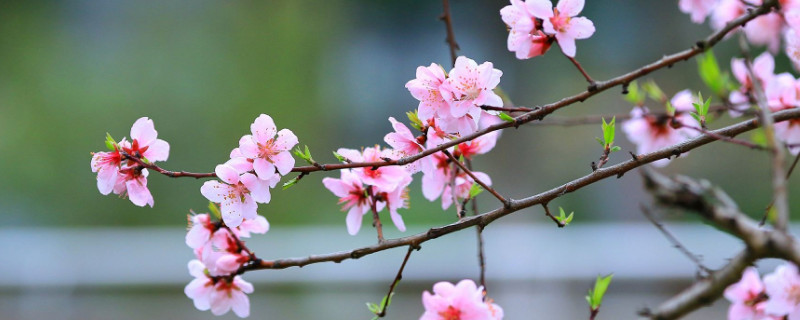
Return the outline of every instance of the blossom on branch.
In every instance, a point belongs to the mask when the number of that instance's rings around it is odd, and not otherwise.
[[[564,54],[569,57],[574,57],[576,53],[575,39],[586,39],[592,36],[595,31],[592,21],[584,17],[574,17],[581,12],[584,6],[584,0],[560,0],[554,9],[550,0],[528,0],[527,5],[531,14],[535,17],[543,20],[543,28],[544,32],[550,35],[554,35]]]
[[[729,320],[745,320],[774,319],[764,313],[765,302],[768,298],[764,292],[764,284],[762,283],[757,270],[753,267],[749,267],[744,272],[740,281],[728,287],[724,292],[724,297],[732,303],[729,308],[728,317]]]
[[[510,0],[511,4],[505,7],[500,10],[501,18],[505,22],[509,29],[509,34],[507,42],[508,50],[516,53],[517,59],[528,59],[539,55],[543,55],[551,46],[553,38],[547,35],[543,32],[541,22],[535,18],[528,8],[527,3],[521,0]]]
[[[785,264],[776,268],[774,272],[764,277],[764,283],[766,294],[770,297],[766,303],[764,308],[766,313],[782,317],[787,315],[789,320],[793,320],[800,319],[800,275],[796,266],[792,264]]]
[[[128,196],[132,203],[138,206],[153,205],[153,199],[147,187],[147,179],[148,171],[132,159],[126,158],[125,154],[145,162],[167,161],[169,153],[169,144],[165,141],[157,138],[157,132],[154,128],[153,121],[146,117],[141,117],[133,125],[130,132],[131,142],[124,138],[118,143],[107,141],[112,151],[94,153],[91,162],[92,172],[98,173],[97,180],[97,186],[102,195],[106,195],[112,192],[121,196]]]
[[[461,280],[456,286],[448,282],[439,282],[433,285],[433,294],[427,291],[423,292],[422,300],[425,311],[419,320],[451,320],[455,319],[462,320],[498,320],[503,318],[503,310],[498,305],[488,302],[483,302],[483,287],[479,287],[471,280]]]
[[[233,167],[227,164],[217,165],[215,170],[216,176],[225,183],[217,181],[206,181],[201,188],[201,193],[209,200],[216,203],[220,203],[222,218],[226,225],[232,228],[240,225],[244,219],[252,219],[256,218],[257,212],[257,203],[268,203],[271,199],[269,188],[274,188],[281,177],[277,174],[273,173],[269,179],[264,180],[251,173],[240,173]]]
[[[281,175],[285,175],[290,172],[295,163],[295,159],[291,155],[290,150],[298,143],[298,139],[290,129],[283,129],[278,131],[271,117],[262,113],[251,125],[251,131],[252,135],[243,136],[240,140],[239,150],[242,156],[253,160],[253,168],[259,178],[266,180],[271,179],[273,174],[277,171]]]
[[[242,318],[249,317],[250,309],[249,299],[245,293],[253,293],[253,285],[243,280],[240,276],[236,276],[231,279],[224,277],[214,279],[208,275],[204,264],[197,260],[191,260],[188,265],[190,274],[195,277],[184,289],[184,293],[193,300],[195,306],[198,310],[205,311],[210,309],[214,315],[218,316],[227,313],[230,309],[238,316]]]

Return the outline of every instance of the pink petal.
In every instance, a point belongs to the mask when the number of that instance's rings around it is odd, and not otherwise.
[[[584,0],[560,0],[556,6],[560,14],[566,15],[571,17],[575,16],[581,12],[584,6]]]
[[[235,184],[239,182],[239,174],[236,169],[228,165],[222,164],[216,166],[215,171],[216,174],[219,179],[229,184]]]
[[[269,223],[265,217],[259,215],[252,219],[244,220],[240,225],[238,229],[240,237],[250,237],[250,233],[263,234],[268,232],[270,226]]]
[[[241,174],[247,172],[254,170],[253,167],[253,163],[248,158],[242,157],[234,157],[224,163],[224,164],[229,166],[235,169],[237,173]]]
[[[253,162],[253,168],[258,176],[266,178],[271,177],[275,174],[275,165],[263,158],[255,158]]]
[[[407,231],[403,220],[401,215],[397,213],[397,209],[392,209],[394,210],[390,210],[390,215],[393,222],[399,231],[403,232]]]
[[[548,18],[553,17],[554,14],[551,1],[549,0],[528,0],[527,3],[528,10],[532,15],[545,21],[548,21]]]
[[[199,310],[205,311],[210,309],[210,298],[211,290],[214,286],[209,286],[210,279],[204,279],[198,278],[193,280],[184,288],[184,292],[189,298],[193,299],[194,306]]]
[[[153,199],[151,194],[146,185],[147,181],[145,177],[140,177],[135,179],[127,181],[126,186],[129,198],[131,202],[138,206],[142,207],[146,205],[150,205],[150,207],[153,207]]]
[[[201,188],[201,194],[209,200],[216,203],[220,203],[224,201],[227,196],[233,192],[232,187],[226,184],[221,183],[218,181],[206,181]]]
[[[585,39],[591,37],[595,31],[595,27],[592,21],[584,17],[576,17],[571,19],[569,24],[569,28],[566,32],[568,33],[571,38],[578,39]]]
[[[287,129],[283,129],[278,132],[278,136],[275,142],[275,146],[277,150],[285,151],[290,150],[299,142],[296,136],[291,130]]]
[[[261,203],[269,203],[271,199],[269,188],[269,182],[260,179],[254,175],[249,173],[247,173],[241,176],[241,181],[250,192],[250,194],[256,202]]]
[[[295,160],[292,156],[290,152],[286,151],[277,154],[271,157],[271,159],[277,170],[281,175],[285,175],[289,173],[293,168],[295,164]]]
[[[97,186],[100,193],[104,195],[108,195],[113,189],[117,182],[119,175],[118,170],[112,167],[102,167],[98,170],[97,181]]]
[[[156,139],[143,154],[144,157],[153,162],[158,161],[165,161],[168,159],[170,147],[166,141],[160,139]]]
[[[234,290],[231,297],[231,307],[234,313],[238,316],[242,318],[248,317],[250,313],[250,306],[248,297],[242,292]]]
[[[224,223],[231,228],[239,226],[244,218],[243,217],[243,203],[239,197],[233,197],[231,198],[226,198],[221,204],[221,212]]]
[[[322,181],[324,186],[329,190],[336,196],[341,198],[347,196],[350,190],[347,185],[342,182],[342,180],[328,177],[322,179]]]
[[[239,276],[235,276],[237,277],[234,277],[234,283],[242,292],[247,293],[251,293],[255,290],[252,284],[244,280]]]
[[[251,125],[251,132],[254,138],[254,142],[261,144],[265,144],[271,139],[273,139],[276,133],[276,127],[271,117],[262,113]]]
[[[360,229],[362,222],[363,215],[366,211],[358,206],[354,206],[354,207],[350,209],[346,217],[346,224],[349,235],[356,235]]]
[[[574,57],[576,52],[575,38],[570,37],[562,33],[558,33],[555,35],[558,43],[561,48],[563,53],[569,57]]]
[[[336,151],[339,155],[340,155],[344,157],[346,159],[351,161],[352,162],[361,162],[363,161],[363,157],[360,151],[352,149],[341,148]]]
[[[151,144],[157,137],[157,133],[154,127],[153,121],[146,117],[142,117],[137,120],[133,125],[131,129],[130,134],[132,140],[137,140],[140,146],[147,146]]]
[[[211,294],[211,310],[212,314],[219,316],[228,312],[231,308],[231,299],[226,291],[222,290],[218,290],[214,289]]]
[[[249,158],[257,158],[259,153],[259,149],[257,143],[253,141],[252,135],[245,135],[240,139],[239,144],[239,149],[242,156]]]
[[[203,246],[209,239],[211,235],[210,230],[206,228],[201,224],[194,224],[189,230],[185,238],[186,243],[190,248],[195,249]]]
[[[254,219],[257,215],[257,204],[249,193],[244,195],[244,200],[242,203],[242,215],[243,219]]]

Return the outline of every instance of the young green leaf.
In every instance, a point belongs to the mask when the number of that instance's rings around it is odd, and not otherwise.
[[[339,161],[344,163],[348,162],[346,158],[345,158],[341,155],[334,151],[333,154]]]
[[[607,123],[606,122],[604,118],[600,119],[602,120],[602,127],[604,138],[604,147],[612,145],[614,141],[615,137],[615,117],[613,117],[611,121]]]
[[[666,96],[657,84],[651,79],[642,84],[642,88],[647,94],[650,98],[658,102],[667,101]]]
[[[111,151],[117,150],[116,149],[117,143],[109,133],[108,132],[106,138],[105,143],[107,148]]]
[[[574,212],[570,212],[569,216],[566,215],[564,209],[561,207],[559,207],[559,216],[556,218],[561,222],[566,226],[572,221],[574,214]]]
[[[666,106],[667,114],[670,116],[674,116],[675,114],[676,109],[674,107],[671,103],[670,101],[667,101],[665,105]]]
[[[598,276],[595,283],[594,289],[589,290],[589,293],[586,299],[590,306],[591,310],[597,310],[602,303],[603,298],[614,274],[610,274],[604,277]]]
[[[293,151],[295,155],[304,160],[310,164],[314,164],[315,162],[310,153],[309,149],[307,145],[304,146],[304,151],[303,151],[298,147],[296,147]]]
[[[209,202],[208,207],[211,214],[218,219],[222,218],[221,217],[221,214],[219,209],[214,202]]]
[[[605,147],[605,144],[603,140],[599,138],[595,137],[595,140],[603,147]]]
[[[503,112],[502,111],[499,115],[499,117],[503,120],[507,122],[514,122],[515,120],[514,118],[507,114]]]
[[[636,81],[633,81],[628,84],[628,92],[625,98],[628,102],[635,106],[639,106],[644,104],[645,98],[645,93],[639,90],[638,85]]]
[[[613,146],[612,148],[611,146],[610,152],[617,152],[621,150],[621,147],[617,146]]]
[[[720,96],[724,95],[724,90],[727,85],[718,65],[717,61],[711,49],[701,56],[698,56],[698,71],[701,78],[706,85],[716,94]]]
[[[369,302],[366,303],[368,309],[371,313],[376,314],[380,313],[380,306],[377,305],[377,304]]]
[[[291,187],[297,183],[299,179],[299,176],[298,176],[294,178],[293,178],[282,185],[282,189],[285,190]]]
[[[469,191],[469,197],[472,198],[476,197],[478,195],[484,191],[484,190],[479,184],[475,183],[474,182]]]
[[[410,122],[410,125],[416,129],[420,131],[421,131],[424,126],[421,120],[419,119],[417,110],[412,111],[414,112],[407,112],[406,114]]]

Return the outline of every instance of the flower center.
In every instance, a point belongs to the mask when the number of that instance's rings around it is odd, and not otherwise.
[[[445,311],[439,312],[439,316],[441,316],[443,320],[458,320],[460,319],[461,311],[457,309],[452,306],[448,306],[448,307]]]
[[[571,19],[572,18],[566,15],[561,15],[558,10],[559,9],[554,9],[554,16],[550,18],[549,19],[553,27],[556,31],[561,33],[566,31],[566,27],[568,26]]]
[[[274,155],[275,155],[281,152],[280,151],[274,150],[274,139],[269,139],[266,143],[262,144],[258,143],[258,157],[262,158],[269,159]]]

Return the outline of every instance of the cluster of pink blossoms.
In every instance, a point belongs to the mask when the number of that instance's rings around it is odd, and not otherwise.
[[[248,237],[253,233],[263,234],[268,231],[269,225],[266,219],[261,216],[243,222],[237,227],[228,227],[219,222],[212,221],[208,213],[189,216],[190,228],[186,236],[186,244],[194,251],[196,259],[189,262],[188,266],[190,274],[195,278],[184,289],[185,294],[194,301],[195,307],[200,310],[211,310],[214,315],[222,315],[232,309],[237,316],[246,318],[249,314],[249,300],[245,293],[253,293],[253,286],[236,274],[241,267],[253,261],[254,255],[245,247],[241,238]]]
[[[563,53],[569,57],[574,57],[576,53],[576,39],[585,39],[591,37],[596,32],[592,21],[584,17],[576,17],[582,10],[584,6],[584,0],[560,0],[554,9],[550,0],[510,0],[511,4],[501,9],[500,13],[503,20],[509,28],[509,34],[507,43],[509,51],[515,52],[518,59],[528,59],[545,53],[550,47],[554,40],[558,43]]]
[[[133,124],[130,133],[131,141],[127,141],[124,137],[119,143],[110,142],[110,152],[97,152],[92,154],[91,165],[92,172],[97,172],[97,186],[101,194],[106,195],[113,192],[123,197],[127,196],[135,205],[140,206],[148,205],[152,207],[154,202],[147,185],[148,170],[144,168],[129,157],[135,157],[146,162],[166,161],[169,154],[169,144],[163,140],[157,138],[157,132],[154,128],[154,122],[146,117],[142,117]]]
[[[687,89],[676,94],[670,101],[675,110],[675,115],[655,115],[650,113],[647,107],[635,107],[631,112],[631,119],[622,124],[622,128],[629,140],[637,145],[637,154],[645,154],[680,143],[686,140],[697,136],[699,132],[686,126],[699,128],[700,124],[688,113],[695,110],[693,104],[699,102]],[[669,163],[669,159],[662,159],[651,163],[655,166],[662,167]]]
[[[297,137],[288,129],[277,130],[272,118],[262,113],[251,125],[251,135],[245,135],[240,139],[238,148],[233,149],[227,162],[216,167],[215,172],[217,176],[223,182],[215,181],[207,181],[201,188],[201,193],[212,202],[220,203],[221,207],[222,219],[228,227],[237,227],[245,220],[254,219],[257,215],[257,203],[270,203],[271,197],[269,189],[275,187],[279,181],[281,176],[290,172],[296,162],[289,151],[298,143]]]
[[[782,36],[786,39],[787,51],[793,50],[796,52],[799,44],[797,30],[800,25],[800,0],[780,0],[780,10],[769,13],[758,17],[749,22],[742,28],[749,42],[756,45],[766,45],[772,53],[777,53],[780,47]],[[746,13],[749,7],[761,5],[762,0],[679,0],[679,7],[681,11],[690,14],[693,22],[702,24],[709,15],[711,26],[715,29],[721,29],[729,22]],[[797,64],[800,60],[800,56],[788,54]]]
[[[731,92],[729,98],[736,110],[731,112],[733,116],[738,116],[741,112],[750,108],[750,101],[754,101],[754,83],[758,83],[765,93],[768,106],[772,112],[800,107],[800,79],[796,79],[793,75],[787,72],[774,75],[774,58],[766,51],[753,61],[753,72],[756,78],[751,80],[743,59],[733,59],[731,63],[734,76],[741,84],[739,90]],[[796,120],[775,123],[775,133],[777,138],[787,144],[790,152],[795,155],[800,153],[800,121]]]
[[[423,292],[422,301],[426,312],[420,317],[420,320],[500,320],[504,317],[503,309],[490,300],[484,302],[483,287],[479,287],[471,280],[463,280],[454,286],[454,285],[448,282],[439,282],[433,285],[433,294],[427,291]]]
[[[728,320],[773,320],[786,319],[793,320],[800,319],[800,274],[796,266],[792,264],[785,264],[776,268],[774,272],[765,276],[762,282],[756,269],[752,267],[746,269],[740,281],[728,287],[724,293],[725,298],[731,302],[728,314]]]
[[[479,66],[474,60],[461,56],[456,59],[454,68],[447,75],[440,65],[432,64],[428,67],[418,66],[416,73],[416,78],[408,82],[406,86],[414,98],[420,101],[418,109],[418,117],[424,123],[432,122],[445,133],[452,134],[467,135],[477,130],[480,119],[487,112],[482,110],[481,106],[503,107],[503,100],[493,91],[499,83],[502,72],[493,68],[492,62],[484,62]]]

